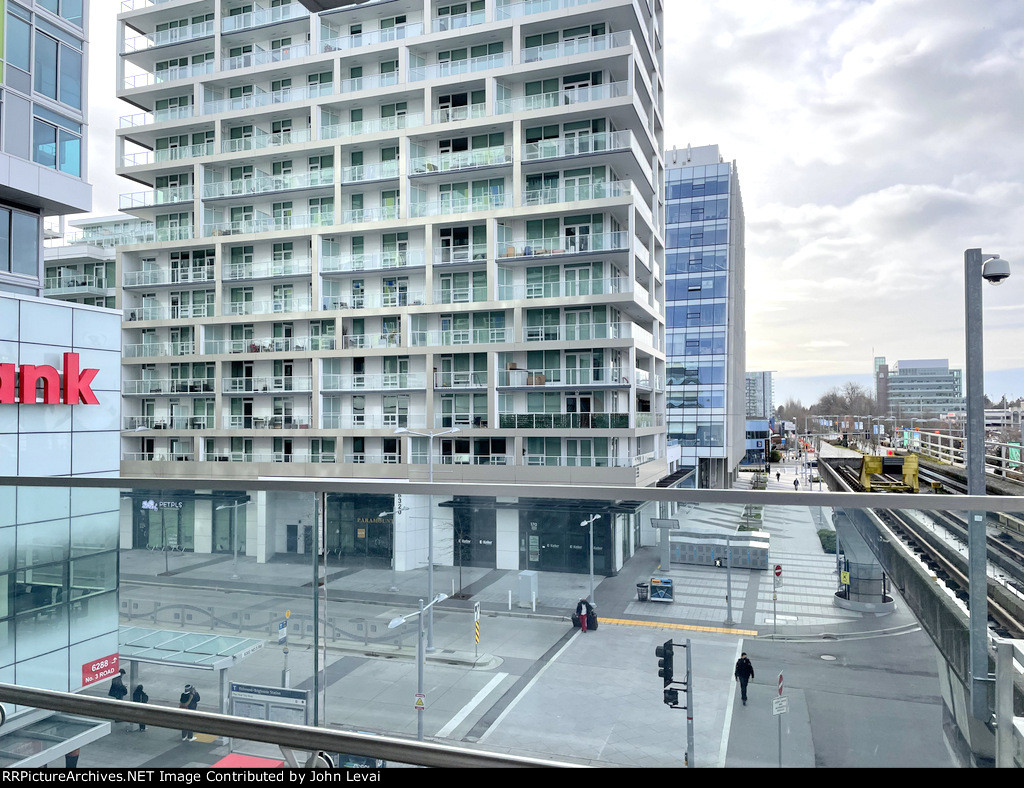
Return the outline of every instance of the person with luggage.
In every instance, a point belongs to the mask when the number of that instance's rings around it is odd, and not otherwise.
[[[589,624],[593,623],[594,617],[593,608],[586,598],[581,598],[577,606],[575,616],[579,623],[582,632],[586,634]]]

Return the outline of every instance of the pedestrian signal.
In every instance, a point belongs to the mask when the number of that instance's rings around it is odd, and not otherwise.
[[[678,705],[678,690],[674,689],[664,689],[664,703],[670,706],[674,706]]]
[[[662,646],[656,647],[656,656],[660,658],[658,664],[659,670],[658,675],[663,678],[664,686],[667,687],[672,683],[673,677],[673,642],[670,640],[665,642]]]

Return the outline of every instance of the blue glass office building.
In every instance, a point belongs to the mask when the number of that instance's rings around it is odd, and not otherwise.
[[[681,452],[679,468],[693,468],[695,486],[702,488],[730,488],[745,449],[744,213],[735,163],[723,162],[717,145],[675,150],[666,152],[666,284],[667,374],[667,410],[668,440],[678,440]]]

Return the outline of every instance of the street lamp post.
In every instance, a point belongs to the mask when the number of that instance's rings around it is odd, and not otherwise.
[[[601,514],[596,514],[581,522],[580,527],[589,527],[589,555],[590,589],[589,598],[591,605],[596,606],[596,601],[594,597],[594,546],[593,523],[601,518]]]
[[[439,432],[432,431],[427,433],[415,432],[404,427],[400,427],[394,430],[395,435],[404,434],[428,438],[428,479],[431,486],[431,490],[428,496],[428,597],[434,599],[433,569],[434,565],[433,536],[433,523],[434,513],[432,485],[434,481],[433,454],[433,441],[435,437],[456,433],[460,431],[460,427],[455,427]],[[429,606],[427,644],[426,649],[428,653],[434,651],[433,632],[433,601]]]
[[[998,285],[1010,275],[1009,264],[998,255],[986,254],[976,248],[965,250],[966,409],[967,413],[965,443],[968,495],[985,495],[987,491],[985,475],[983,316],[982,279]],[[968,515],[968,549],[969,573],[971,708],[972,716],[979,721],[988,722],[990,715],[987,696],[988,673],[987,586],[986,554],[987,550],[986,512],[972,510]]]
[[[430,603],[424,607],[424,599],[419,599],[419,610],[413,613],[397,617],[391,620],[388,625],[388,629],[393,629],[401,625],[410,618],[417,617],[417,703],[424,702],[424,670],[425,662],[423,614],[432,609],[434,604],[448,598],[442,593],[432,598]],[[417,708],[417,740],[422,741],[424,737],[423,728],[423,717],[424,709]]]
[[[216,511],[226,510],[230,510],[230,528],[232,536],[233,548],[233,571],[231,579],[236,580],[240,579],[238,572],[238,546],[237,531],[235,519],[235,512],[238,507],[248,505],[252,502],[247,500],[230,504],[226,504],[216,507]]]

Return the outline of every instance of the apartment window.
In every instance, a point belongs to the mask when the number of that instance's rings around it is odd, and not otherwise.
[[[43,166],[81,177],[82,126],[81,125],[37,105],[34,107],[33,138],[33,161]]]
[[[83,0],[37,0],[37,5],[80,27],[82,26],[83,16]]]
[[[11,273],[34,277],[38,277],[40,250],[40,219],[38,215],[0,207],[0,273]]]
[[[77,109],[82,109],[82,86],[83,66],[82,43],[63,32],[37,18],[37,28],[35,34],[35,48],[33,68],[34,86],[36,92]]]
[[[31,71],[31,48],[32,26],[28,20],[14,14],[20,13],[27,15],[27,12],[23,12],[13,5],[7,13],[7,30],[5,59],[8,65],[14,66],[25,72]]]

